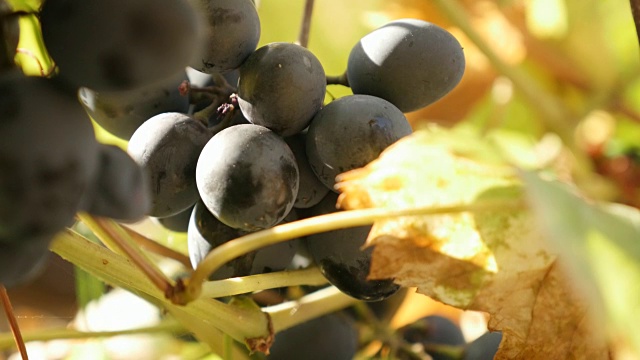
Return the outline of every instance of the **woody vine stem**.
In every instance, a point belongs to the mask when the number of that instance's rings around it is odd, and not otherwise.
[[[632,13],[633,18],[636,30],[637,37],[640,44],[640,0],[630,0],[631,13]]]

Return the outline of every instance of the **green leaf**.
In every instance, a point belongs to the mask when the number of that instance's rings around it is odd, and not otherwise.
[[[636,354],[640,354],[640,332],[636,326],[640,321],[640,213],[637,209],[618,204],[593,204],[582,198],[570,186],[554,181],[545,181],[534,173],[524,172],[523,177],[534,212],[542,229],[549,237],[549,243],[559,251],[564,262],[569,268],[577,285],[586,293],[596,309],[601,309],[600,319],[606,323],[605,327],[616,340],[623,339],[626,346],[633,348]]]

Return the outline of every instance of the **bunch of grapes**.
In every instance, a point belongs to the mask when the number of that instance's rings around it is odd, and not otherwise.
[[[253,0],[45,0],[37,15],[41,23],[43,41],[58,70],[51,78],[26,77],[12,65],[16,46],[16,15],[0,0],[0,56],[0,283],[10,287],[30,279],[46,257],[48,243],[57,232],[72,224],[78,210],[128,223],[150,216],[174,231],[187,231],[191,263],[196,268],[210,250],[239,236],[303,218],[336,212],[337,193],[334,187],[336,175],[363,166],[377,158],[384,149],[413,131],[403,113],[426,107],[451,91],[463,76],[465,61],[461,46],[451,34],[432,23],[411,19],[396,20],[365,35],[352,49],[344,75],[336,82],[352,88],[353,94],[325,103],[327,85],[336,81],[326,75],[320,60],[301,44],[278,42],[259,47],[260,19]],[[381,301],[399,291],[392,279],[368,280],[372,250],[360,250],[371,228],[366,226],[322,233],[264,248],[240,257],[210,276],[212,280],[288,269],[296,252],[304,252],[316,263],[329,282],[345,293],[363,301]],[[89,116],[105,130],[129,143],[126,151],[96,142]],[[345,322],[329,316],[315,321],[331,324]]]

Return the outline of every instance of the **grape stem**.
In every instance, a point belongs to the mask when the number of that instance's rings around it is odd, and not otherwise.
[[[132,239],[142,248],[150,252],[175,260],[179,262],[187,268],[191,268],[191,263],[189,258],[185,255],[172,249],[165,246],[137,232],[130,228],[123,226],[123,228]]]
[[[17,48],[16,53],[25,55],[33,60],[37,65],[39,70],[42,77],[48,77],[52,75],[55,70],[55,64],[51,67],[50,67],[49,71],[45,71],[44,67],[42,63],[35,53],[28,49],[24,48]]]
[[[218,331],[228,334],[236,340],[242,343],[248,338],[269,337],[267,316],[258,309],[251,309],[231,305],[212,299],[200,299],[190,304],[186,307],[176,306],[165,300],[166,295],[157,288],[141,270],[126,258],[98,244],[93,243],[74,231],[67,229],[56,236],[50,245],[50,249],[68,261],[108,283],[112,285],[124,288],[160,307],[162,307],[172,314],[187,329],[211,346],[219,338],[211,339]],[[220,346],[221,342],[214,344]]]
[[[256,339],[272,336],[274,331],[280,331],[317,317],[347,307],[359,301],[344,294],[332,286],[304,296],[299,299],[260,309],[228,304],[213,299],[203,298],[194,301],[187,306],[176,306],[166,300],[164,294],[159,291],[140,270],[124,257],[88,240],[73,230],[68,229],[55,236],[50,247],[52,251],[91,274],[114,286],[122,287],[155,304],[166,309],[187,329],[211,346],[214,341],[210,338],[215,335],[216,341],[214,348],[222,350],[222,336],[217,337],[218,330],[227,334],[237,341],[242,342],[249,338]],[[268,276],[278,276],[277,273],[261,275],[262,282],[255,282],[255,289],[246,287],[241,291],[250,291],[263,289],[273,286],[290,285],[271,281]],[[238,292],[229,285],[232,282],[242,283],[242,278],[236,278],[228,283],[231,293]],[[307,275],[317,270],[308,269]],[[298,275],[304,274],[301,269]],[[198,329],[205,332],[199,334]],[[233,358],[238,358],[237,352]]]
[[[306,48],[308,47],[310,30],[312,14],[313,12],[314,0],[305,0],[305,4],[301,26],[300,31],[297,42],[297,44],[301,46]]]
[[[6,289],[4,285],[0,284],[0,301],[3,307],[8,321],[10,326],[14,341],[18,348],[21,356],[23,360],[28,360],[28,356],[23,338],[18,324]]]
[[[113,251],[121,253],[133,262],[149,279],[157,288],[169,296],[173,291],[174,287],[172,282],[140,249],[133,241],[126,231],[113,220],[95,217],[87,214],[78,214],[78,218],[109,248]]]
[[[347,73],[346,72],[341,75],[335,76],[328,76],[326,77],[327,85],[342,85],[346,87],[350,87],[347,75]]]
[[[262,310],[270,315],[273,323],[274,331],[278,332],[313,319],[339,310],[350,306],[360,301],[343,293],[337,288],[331,286],[306,295],[299,299],[272,306],[262,308]]]
[[[221,75],[217,74],[212,75],[214,84],[213,86],[198,87],[194,86],[188,81],[185,80],[179,87],[180,93],[184,96],[188,95],[190,104],[195,104],[205,100],[211,101],[211,103],[203,109],[193,114],[192,117],[201,122],[207,127],[210,119],[226,103],[233,103],[233,95],[237,92],[237,88],[229,84],[227,80]]]
[[[266,289],[292,286],[305,285],[318,286],[327,283],[326,279],[316,266],[306,269],[285,271],[241,277],[215,281],[208,281],[203,284],[202,291],[202,297],[215,298],[237,295]]]
[[[160,333],[169,332],[176,335],[185,334],[189,332],[177,320],[166,320],[161,323],[152,326],[113,331],[99,331],[95,332],[83,331],[68,328],[39,330],[22,334],[25,342],[38,341],[46,341],[62,339],[85,339],[92,338],[111,337],[125,335],[130,335],[142,333]],[[0,334],[0,349],[8,348],[12,345],[12,341],[10,335]]]
[[[185,288],[181,291],[174,292],[171,301],[176,304],[184,305],[202,296],[202,285],[212,273],[229,261],[237,257],[266,246],[308,235],[345,228],[369,225],[379,220],[396,217],[405,216],[430,215],[476,211],[504,210],[510,208],[522,208],[526,206],[523,199],[507,200],[484,201],[471,204],[453,206],[437,207],[432,206],[397,210],[380,208],[345,211],[328,214],[289,223],[246,235],[221,245],[212,250],[199,264],[190,278],[184,279]]]
[[[640,0],[630,0],[630,3],[631,11],[635,26],[636,30],[637,37],[640,44]]]

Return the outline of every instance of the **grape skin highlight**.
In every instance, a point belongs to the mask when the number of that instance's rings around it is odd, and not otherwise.
[[[347,74],[349,84],[355,94],[366,94],[381,97],[391,102],[403,112],[411,112],[427,106],[450,92],[461,80],[465,67],[465,58],[461,45],[455,37],[445,30],[431,23],[415,19],[401,19],[389,23],[363,37],[350,53],[348,61]]]

